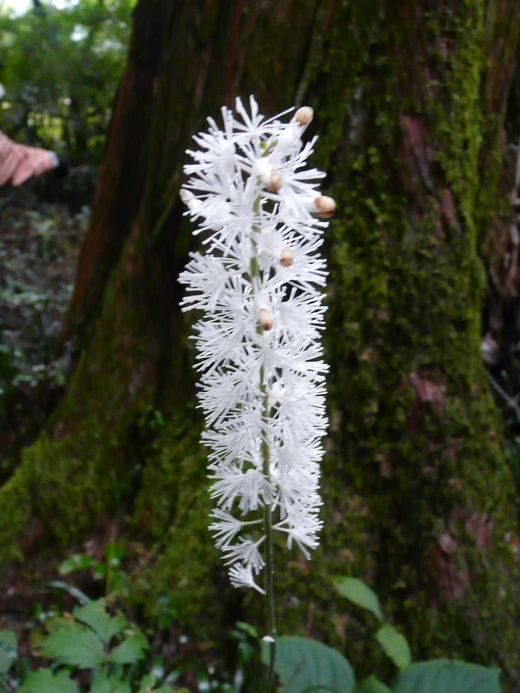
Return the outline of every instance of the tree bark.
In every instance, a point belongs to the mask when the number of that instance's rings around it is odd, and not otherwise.
[[[340,206],[326,242],[331,272],[327,348],[331,368],[329,401],[331,428],[323,470],[324,528],[321,547],[309,565],[280,548],[277,560],[278,609],[287,634],[306,632],[342,649],[362,673],[386,666],[364,635],[371,630],[359,613],[334,596],[329,577],[340,573],[362,577],[380,594],[387,614],[409,638],[415,659],[450,655],[504,668],[505,691],[518,688],[520,660],[517,652],[519,604],[518,526],[501,422],[490,394],[481,357],[481,308],[486,272],[479,250],[494,232],[494,220],[503,202],[504,118],[520,31],[520,11],[516,0],[391,1],[281,0],[141,0],[136,7],[128,64],[117,95],[89,230],[82,251],[65,335],[74,352],[67,392],[34,446],[25,451],[18,470],[0,491],[0,544],[5,556],[36,550],[40,536],[66,546],[85,538],[110,518],[126,536],[158,546],[147,603],[158,614],[158,596],[168,597],[180,620],[202,637],[216,638],[221,627],[235,618],[262,618],[260,600],[231,591],[206,529],[208,508],[204,452],[197,443],[201,424],[195,405],[188,323],[177,307],[181,295],[176,279],[194,242],[178,196],[185,149],[208,115],[218,117],[219,108],[253,92],[266,116],[304,102],[316,110],[312,133],[321,135],[313,163],[328,172],[326,185]]]

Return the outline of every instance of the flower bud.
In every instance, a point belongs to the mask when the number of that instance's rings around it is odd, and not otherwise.
[[[269,185],[265,187],[271,192],[277,192],[282,188],[283,182],[277,170],[273,168],[270,173]]]
[[[307,106],[299,108],[296,112],[294,116],[293,121],[297,123],[301,126],[305,127],[312,121],[314,112],[312,108]]]
[[[290,248],[286,248],[281,251],[280,258],[280,264],[284,267],[289,267],[293,264],[293,260],[294,256],[293,252]]]
[[[272,316],[270,312],[267,308],[261,308],[259,311],[259,315],[258,317],[260,326],[266,331],[272,330],[273,326],[273,321]]]
[[[257,161],[255,166],[257,174],[266,190],[276,193],[280,190],[283,184],[282,178],[277,170],[271,166],[267,158],[262,158]]]
[[[187,206],[190,211],[195,211],[200,208],[201,204],[202,204],[200,200],[198,200],[192,192],[184,188],[181,188],[179,194],[180,197],[183,203]]]
[[[313,199],[309,199],[305,201],[305,205],[310,213],[316,214],[320,217],[325,218],[330,218],[336,210],[336,203],[333,198],[326,196],[319,196]]]

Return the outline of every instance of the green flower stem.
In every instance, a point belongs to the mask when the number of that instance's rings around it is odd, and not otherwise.
[[[268,635],[273,639],[268,643],[269,649],[269,661],[265,687],[265,693],[271,693],[273,683],[276,652],[276,627],[275,614],[274,591],[274,576],[273,553],[272,528],[272,514],[270,505],[265,505],[264,510],[264,514],[266,538],[266,554],[265,583],[267,614],[267,625]]]
[[[267,634],[272,640],[268,643],[269,647],[269,661],[265,687],[265,693],[271,693],[273,683],[276,651],[276,627],[274,593],[274,576],[273,543],[272,513],[271,505],[266,503],[264,506],[264,529],[266,538],[265,545],[265,559],[266,563],[265,570],[265,584],[267,615]],[[269,414],[269,406],[268,397],[264,381],[264,373],[262,367],[261,372],[261,382],[260,387],[264,395],[263,410],[263,417],[265,423],[268,420]],[[264,476],[269,477],[269,447],[265,438],[262,443],[263,472]]]
[[[276,650],[276,628],[274,594],[273,534],[271,504],[265,503],[264,508],[265,554],[265,584],[267,615],[267,634],[272,640],[268,642],[269,650],[269,661],[265,684],[264,693],[271,693],[273,685]],[[269,400],[266,387],[263,366],[260,372],[260,387],[263,397],[263,406],[262,419],[267,428],[269,417]],[[262,442],[263,475],[269,479],[270,469],[269,445],[264,435]],[[250,271],[253,286],[258,282],[259,272],[257,258],[252,257]],[[254,208],[255,213],[259,214],[261,197],[255,199]],[[259,228],[253,227],[253,231],[260,232]],[[263,332],[263,328],[259,325],[258,330]],[[256,250],[256,244],[253,242]]]

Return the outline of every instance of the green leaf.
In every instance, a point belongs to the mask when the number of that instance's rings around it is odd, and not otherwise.
[[[10,630],[2,630],[0,633],[0,675],[8,672],[14,660],[17,659],[17,639],[15,633]]]
[[[115,687],[114,685],[113,692],[114,693],[131,693],[131,684],[126,681],[119,681]]]
[[[153,673],[151,673],[144,676],[141,681],[139,687],[139,693],[173,693],[173,689],[168,685],[162,686],[158,689],[154,688],[156,681],[156,679]]]
[[[2,630],[0,633],[0,646],[10,649],[17,650],[17,640],[15,632],[11,630]]]
[[[405,671],[400,673],[394,693],[501,693],[501,688],[499,682],[500,671],[456,660],[439,659],[420,663],[413,664]]]
[[[42,643],[41,652],[43,656],[59,660],[60,662],[84,669],[93,668],[100,665],[104,660],[103,644],[101,640],[91,629],[76,623],[71,623],[62,626],[48,636]]]
[[[356,693],[392,693],[391,689],[383,683],[373,675],[371,675],[360,684],[356,690]]]
[[[412,660],[409,646],[405,637],[398,632],[394,627],[389,624],[385,624],[376,632],[376,638],[387,655],[400,670],[406,670],[410,665]]]
[[[333,578],[334,587],[340,594],[359,606],[370,611],[381,620],[383,620],[383,616],[377,595],[362,581],[355,578],[341,577]]]
[[[62,581],[51,581],[47,583],[47,586],[59,589],[65,591],[78,600],[83,605],[90,603],[91,599],[80,590],[72,585]]]
[[[149,673],[142,678],[139,685],[139,693],[150,693],[154,687],[156,679],[153,673]]]
[[[77,607],[72,611],[75,618],[91,627],[101,639],[104,643],[108,643],[115,634],[119,633],[125,628],[127,621],[123,614],[121,613],[114,617],[107,613],[106,608],[106,599],[99,599],[88,604],[82,607]]]
[[[130,684],[126,681],[121,680],[120,676],[112,674],[111,676],[103,670],[96,671],[92,685],[90,689],[90,693],[131,693],[131,689]]]
[[[141,632],[135,632],[119,645],[110,652],[109,661],[121,664],[132,664],[145,657],[145,652],[150,648],[147,640]]]
[[[113,676],[108,679],[111,688],[110,689],[110,693],[131,693],[131,686],[129,682],[120,679]]]
[[[74,554],[62,562],[58,567],[58,572],[62,575],[66,575],[72,572],[98,566],[100,562],[85,554]]]
[[[259,635],[257,629],[252,625],[248,623],[239,621],[235,623],[235,627],[239,630],[245,633],[253,639],[259,639]]]
[[[18,693],[77,693],[78,689],[77,684],[68,677],[67,672],[63,671],[53,674],[52,670],[48,668],[40,668],[39,670],[29,673],[18,690]]]
[[[355,687],[355,680],[353,670],[349,663],[340,653],[317,641],[308,638],[293,636],[285,636],[277,639],[275,669],[284,687],[284,693],[302,693],[311,689],[314,693],[335,692],[339,693],[354,693]],[[269,658],[269,645],[262,640],[262,661],[266,664]]]
[[[120,543],[115,541],[110,541],[105,547],[104,553],[107,560],[113,567],[117,567],[120,563],[123,558],[127,555],[127,551],[124,545]]]
[[[112,693],[112,689],[110,681],[106,678],[105,673],[101,670],[99,674],[95,677],[93,681],[90,689],[90,693]]]

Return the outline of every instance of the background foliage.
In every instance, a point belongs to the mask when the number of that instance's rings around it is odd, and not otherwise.
[[[33,9],[20,17],[0,16],[0,80],[7,91],[2,104],[0,127],[6,134],[19,142],[51,149],[67,157],[72,165],[98,164],[101,158],[105,133],[111,114],[111,105],[124,64],[130,29],[131,13],[135,0],[82,0],[77,5],[61,10],[48,6]]]
[[[70,176],[58,181],[51,173],[15,189],[8,187],[0,188],[0,432],[0,478],[3,482],[11,474],[21,448],[32,441],[60,395],[67,367],[67,355],[56,353],[64,314],[72,293],[78,248],[89,220],[89,207],[94,190],[98,167],[102,159],[105,135],[111,114],[111,106],[125,62],[134,0],[81,0],[60,10],[46,2],[20,16],[0,12],[0,81],[7,92],[0,102],[0,130],[19,143],[51,149],[71,165]]]

